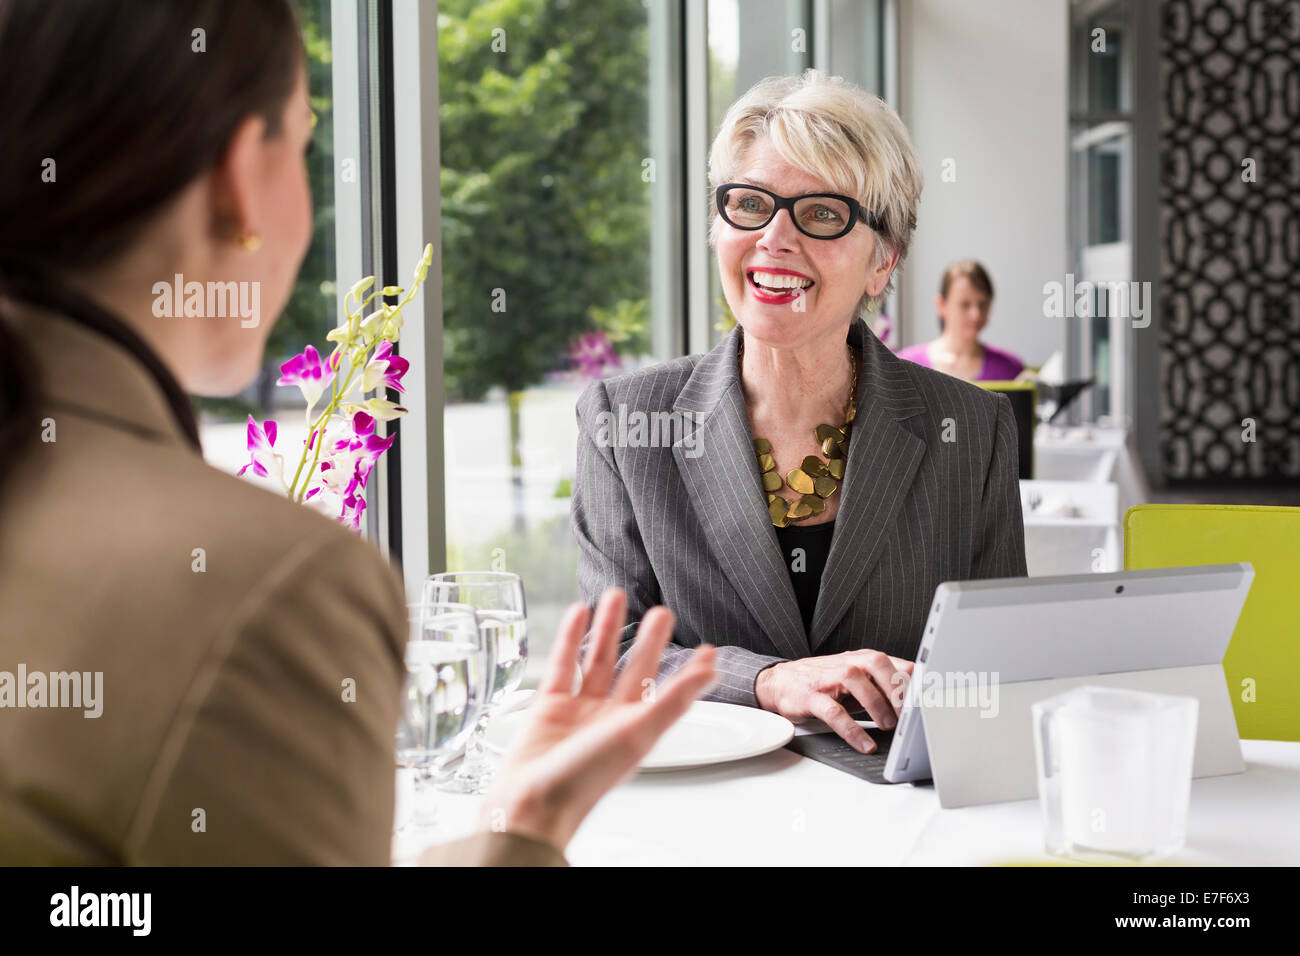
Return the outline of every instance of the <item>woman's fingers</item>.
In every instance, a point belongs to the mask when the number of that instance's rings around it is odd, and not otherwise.
[[[865,754],[874,753],[877,748],[875,743],[867,733],[832,696],[815,691],[816,696],[808,712],[821,720],[858,751]]]
[[[555,782],[573,799],[592,805],[611,787],[633,770],[663,734],[715,679],[713,667],[717,649],[710,647],[697,648],[688,663],[662,685],[654,697],[646,702],[625,703],[608,700],[598,709],[581,708],[584,715],[562,738],[552,741],[545,749],[546,760],[552,764]],[[576,698],[567,703],[577,706],[582,703]],[[585,791],[586,798],[571,796]]]
[[[886,655],[879,655],[867,662],[867,669],[876,686],[887,696],[888,703],[896,718],[901,711],[901,696],[896,693],[898,686],[896,675],[900,672],[893,666],[891,658]]]
[[[602,594],[597,606],[591,628],[591,637],[584,664],[581,694],[587,696],[593,695],[603,697],[608,694],[617,659],[618,649],[618,637],[626,619],[626,596],[624,590],[617,588],[609,588]]]
[[[576,602],[568,608],[557,633],[557,637],[549,658],[545,674],[538,687],[538,693],[571,693],[576,670],[582,637],[586,633],[590,612],[584,605]]]
[[[653,698],[643,710],[637,721],[640,729],[650,739],[646,749],[646,753],[664,732],[685,713],[692,703],[716,681],[714,666],[718,650],[710,645],[704,645],[696,649],[687,663],[655,690]]]
[[[671,637],[675,620],[671,611],[664,606],[657,606],[648,611],[641,620],[634,645],[627,657],[625,666],[614,686],[612,696],[619,700],[634,701],[642,697],[647,687],[647,681],[653,683],[658,674],[662,654]]]
[[[887,689],[886,693],[894,707],[895,712],[901,715],[901,710],[905,702],[909,685],[913,677],[911,669],[900,669],[893,674],[891,686]]]
[[[890,659],[893,663],[896,669],[905,671],[909,674],[914,673],[914,661],[899,658],[890,656]]]
[[[887,695],[893,703],[896,712],[901,714],[901,710],[906,698],[909,683],[915,675],[915,662],[891,656],[890,659],[897,671],[892,679],[893,685],[885,690]]]
[[[869,676],[850,671],[843,676],[842,681],[853,697],[880,728],[887,729],[893,727],[896,720],[891,703]]]

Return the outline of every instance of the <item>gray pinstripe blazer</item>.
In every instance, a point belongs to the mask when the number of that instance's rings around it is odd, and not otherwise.
[[[577,403],[579,438],[571,523],[580,551],[578,575],[582,600],[592,606],[606,587],[620,586],[628,592],[629,622],[620,653],[626,654],[641,616],[655,604],[666,604],[677,616],[673,641],[662,658],[661,677],[679,667],[696,644],[717,644],[719,680],[708,698],[755,706],[754,681],[760,669],[780,661],[868,647],[913,660],[935,588],[943,581],[1026,575],[1016,429],[1008,398],[897,357],[860,321],[852,322],[847,338],[860,355],[855,419],[835,526],[810,633],[806,632],[760,484],[737,365],[739,326],[705,356],[690,356],[590,384]],[[636,411],[684,426],[669,436],[608,427]]]

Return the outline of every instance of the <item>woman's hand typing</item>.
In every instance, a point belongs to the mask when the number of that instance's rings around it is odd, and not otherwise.
[[[906,684],[913,670],[913,662],[891,656],[875,650],[863,649],[831,655],[810,657],[779,663],[760,672],[755,683],[755,691],[760,707],[792,719],[814,717],[822,721],[861,753],[873,753],[877,745],[851,715],[851,711],[864,710],[881,729],[894,728],[901,708]]]

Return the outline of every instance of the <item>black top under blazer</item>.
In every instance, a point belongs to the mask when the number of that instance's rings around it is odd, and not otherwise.
[[[1017,431],[1009,399],[957,378],[896,357],[861,320],[853,320],[846,339],[858,349],[857,407],[829,557],[823,576],[811,630],[806,632],[759,477],[737,365],[738,344],[744,331],[738,325],[709,354],[689,356],[589,384],[577,401],[579,435],[571,523],[580,551],[578,577],[582,601],[593,606],[605,587],[618,586],[627,591],[629,625],[622,636],[620,658],[630,648],[638,622],[657,603],[667,605],[677,616],[673,642],[663,654],[661,677],[681,666],[693,646],[711,642],[719,647],[719,682],[705,697],[755,707],[754,682],[759,670],[780,661],[870,647],[904,659],[915,658],[930,603],[938,583],[983,578],[1024,577],[1027,573],[1019,485]],[[660,417],[655,438],[620,443],[618,430],[601,427],[638,411],[680,413],[672,418]],[[675,441],[662,440],[664,422],[680,423]]]

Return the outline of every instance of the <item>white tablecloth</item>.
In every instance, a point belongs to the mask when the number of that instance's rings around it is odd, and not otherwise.
[[[1035,800],[943,811],[931,786],[872,784],[784,750],[732,764],[666,773],[637,775],[607,796],[589,816],[566,852],[573,865],[976,865],[1015,861],[1045,861],[1039,803]],[[1300,865],[1300,828],[1295,826],[1296,807],[1300,807],[1300,743],[1242,741],[1247,770],[1243,774],[1193,780],[1186,848],[1166,864]],[[472,830],[480,798],[438,794],[443,840]],[[400,836],[395,841],[395,862],[408,862],[418,855],[419,842]],[[399,792],[399,817],[408,796]]]

